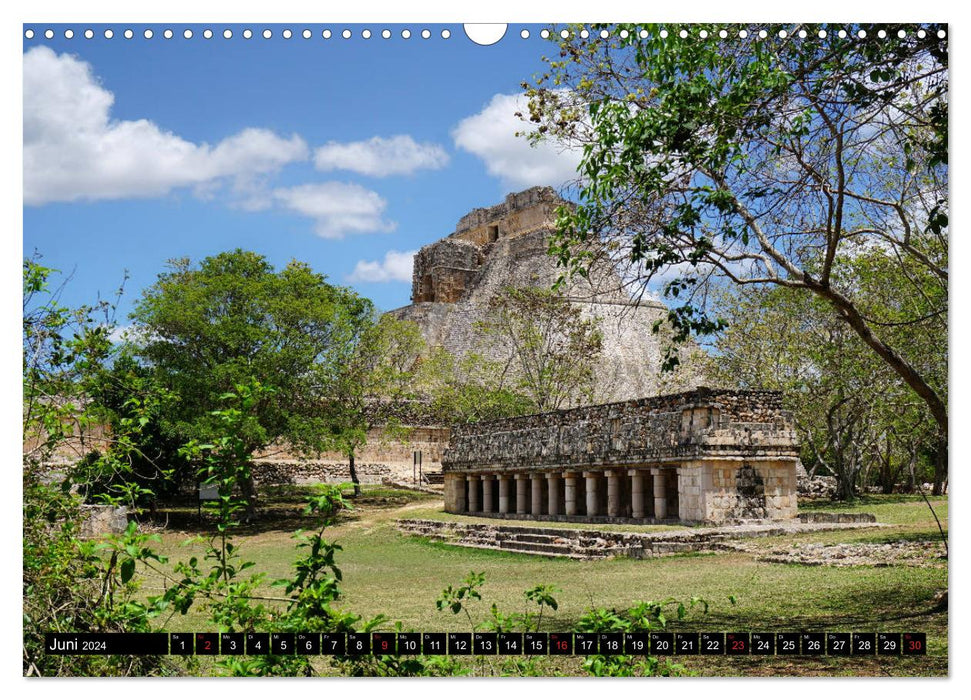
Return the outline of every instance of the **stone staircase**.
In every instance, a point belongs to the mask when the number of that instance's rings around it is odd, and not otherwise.
[[[800,532],[858,528],[880,526],[873,523],[755,523],[715,528],[690,528],[657,532],[612,532],[584,529],[535,527],[501,524],[494,522],[473,523],[420,519],[402,519],[396,521],[396,528],[404,534],[421,537],[458,546],[582,560],[602,559],[610,557],[646,558],[690,552],[736,550],[733,541],[743,538],[766,537]]]
[[[526,527],[510,525],[476,524],[411,519],[396,521],[397,529],[403,533],[465,547],[506,551],[545,556],[587,560],[619,556],[639,558],[710,549],[714,540],[719,538],[693,536],[690,532],[656,534],[652,533],[617,533],[583,529]]]

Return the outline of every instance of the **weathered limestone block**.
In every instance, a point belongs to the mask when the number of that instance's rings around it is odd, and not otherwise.
[[[574,516],[578,513],[577,493],[579,476],[575,473],[569,472],[564,474],[565,492],[565,514],[568,516]]]
[[[478,512],[481,507],[479,496],[480,496],[480,488],[479,479],[477,476],[469,475],[466,480],[467,481],[468,497],[468,507],[470,512]]]
[[[481,480],[482,480],[483,504],[482,510],[486,513],[491,513],[494,509],[494,497],[495,477],[490,474],[488,475],[482,475]]]
[[[80,528],[81,537],[89,538],[103,535],[124,533],[128,525],[128,508],[124,506],[119,507],[104,505],[81,505],[82,520]]]

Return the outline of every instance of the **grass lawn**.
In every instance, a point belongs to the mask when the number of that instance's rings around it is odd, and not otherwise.
[[[579,616],[592,607],[625,608],[640,600],[687,599],[698,595],[711,605],[708,614],[692,613],[685,622],[669,624],[669,629],[724,631],[926,631],[930,655],[919,659],[887,659],[686,657],[685,666],[701,675],[945,675],[947,671],[947,612],[933,612],[935,594],[947,588],[947,569],[935,568],[858,566],[837,568],[765,563],[746,553],[693,554],[644,560],[619,559],[579,561],[456,547],[402,535],[393,528],[394,519],[416,517],[476,520],[442,513],[441,501],[434,496],[384,488],[366,488],[356,507],[327,532],[329,538],[344,547],[337,560],[343,572],[344,607],[367,618],[383,613],[410,631],[469,631],[467,618],[436,610],[435,601],[446,586],[459,583],[471,571],[484,572],[483,598],[470,608],[475,621],[484,620],[493,602],[505,613],[525,610],[524,591],[539,584],[557,585],[558,610],[544,618],[544,630],[571,630]],[[236,537],[244,560],[253,560],[269,581],[287,575],[296,556],[292,534],[296,528],[314,526],[298,512],[299,500],[309,487],[268,491],[262,520]],[[939,538],[936,524],[921,498],[875,496],[844,509],[871,512],[890,529],[802,534],[785,541],[870,542]],[[213,528],[211,522],[200,524],[191,505],[169,509],[169,528],[162,533],[162,549],[175,562],[204,552],[203,542],[182,543]],[[203,631],[212,629],[199,605],[187,615],[172,617],[167,626],[170,630]],[[577,673],[579,659],[549,660],[549,672]],[[147,593],[160,591],[163,581],[147,571]],[[946,528],[947,500],[933,501]],[[612,526],[617,529],[664,530],[665,526]],[[835,506],[809,503],[806,508],[831,511]],[[279,591],[266,586],[268,595],[279,595]],[[782,538],[759,540],[770,545]]]

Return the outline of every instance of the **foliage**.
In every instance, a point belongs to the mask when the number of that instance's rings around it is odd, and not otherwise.
[[[398,412],[415,398],[415,381],[424,344],[420,329],[415,323],[399,320],[386,313],[374,322],[361,316],[354,340],[338,351],[342,358],[328,394],[328,442],[349,458],[350,473],[356,496],[360,496],[360,483],[355,466],[355,453],[366,443],[369,430],[380,425],[387,436],[403,435],[408,431],[401,424]]]
[[[597,319],[583,319],[579,308],[560,296],[556,291],[534,287],[517,288],[507,287],[490,299],[490,314],[477,326],[480,333],[498,349],[503,365],[503,378],[509,381],[513,390],[528,397],[538,411],[543,412],[590,402],[594,388],[594,371],[602,351],[603,336]]]
[[[23,515],[23,672],[30,676],[94,676],[115,675],[138,676],[175,673],[173,664],[158,656],[61,656],[48,654],[43,651],[43,634],[51,632],[151,632],[151,621],[162,613],[164,607],[157,599],[142,603],[136,565],[167,561],[152,548],[158,537],[139,533],[133,521],[124,534],[102,540],[80,539],[79,499],[58,488],[39,483],[27,472],[24,481]]]
[[[522,593],[528,607],[531,603],[538,608],[536,613],[527,608],[521,613],[502,614],[497,605],[493,604],[490,609],[491,618],[481,624],[482,628],[497,632],[513,631],[517,630],[537,632],[541,629],[544,614],[547,608],[555,612],[558,608],[558,603],[553,594],[562,590],[550,584],[540,584]]]
[[[610,39],[601,39],[598,25],[584,39],[577,26],[549,33],[560,50],[547,73],[528,86],[531,119],[539,124],[532,137],[583,149],[578,174],[580,206],[561,210],[553,250],[568,270],[584,271],[595,241],[606,241],[629,266],[624,275],[648,284],[661,277],[663,295],[673,303],[668,318],[679,331],[676,341],[721,330],[724,321],[708,309],[708,296],[719,284],[783,286],[822,299],[839,319],[925,403],[938,428],[937,460],[946,464],[947,410],[942,388],[881,324],[866,314],[860,291],[840,278],[839,267],[862,254],[882,257],[883,264],[895,267],[899,296],[925,294],[934,304],[927,314],[897,320],[915,327],[947,315],[948,247],[946,140],[948,73],[946,40],[936,38],[937,26],[930,26],[925,40],[907,26],[905,38],[885,41],[875,37],[878,28],[894,37],[898,26],[866,27],[867,39],[843,39],[828,25],[750,26],[751,41],[721,41],[719,25],[692,25],[684,38],[677,27],[610,25]],[[677,363],[677,348],[670,348],[669,364]],[[799,39],[800,29],[819,38]]]
[[[135,566],[165,560],[151,548],[157,537],[138,533],[133,522],[122,535],[99,540],[81,539],[81,496],[71,492],[72,480],[46,484],[41,464],[55,456],[85,450],[94,441],[106,450],[106,457],[89,457],[86,466],[104,465],[129,451],[134,425],[108,437],[97,433],[101,416],[92,398],[92,383],[111,356],[110,336],[113,305],[105,302],[73,309],[59,303],[63,285],[51,290],[48,284],[54,271],[33,260],[24,261],[23,370],[23,667],[25,675],[153,675],[172,672],[171,665],[160,657],[90,656],[56,656],[43,653],[44,632],[79,632],[149,631],[151,620],[162,613],[158,601],[141,602]],[[140,495],[134,485],[120,495],[130,501]]]
[[[476,352],[468,352],[459,357],[455,357],[442,347],[435,347],[422,362],[418,380],[422,391],[428,399],[433,413],[446,423],[470,423],[532,413],[538,409],[528,396],[509,387],[504,378],[503,365]]]
[[[473,630],[476,628],[472,620],[469,608],[469,604],[474,600],[481,600],[479,589],[485,582],[485,574],[472,571],[466,578],[461,585],[456,588],[450,585],[443,591],[441,596],[436,602],[437,609],[442,610],[449,609],[455,616],[461,612],[465,613]]]
[[[302,450],[322,450],[329,425],[326,400],[346,354],[374,313],[370,302],[348,289],[332,286],[305,264],[294,260],[278,272],[259,254],[236,250],[207,258],[194,268],[187,259],[171,261],[171,268],[143,293],[132,314],[137,330],[133,333],[134,353],[153,370],[157,383],[180,398],[163,415],[163,430],[183,441],[204,441],[218,429],[220,397],[254,378],[263,386],[274,388],[252,407],[253,420],[247,421],[243,449],[248,455],[281,439]],[[248,506],[252,512],[256,502],[250,497]]]
[[[668,618],[664,611],[671,610],[678,621],[684,620],[691,609],[699,604],[707,614],[708,603],[698,598],[691,598],[687,604],[670,598],[663,601],[639,601],[625,611],[608,610],[601,608],[589,610],[579,619],[576,628],[578,632],[610,633],[647,632],[663,629],[667,626]],[[682,666],[652,656],[612,655],[599,655],[586,656],[581,667],[593,676],[663,676],[680,675],[685,672]]]
[[[476,625],[470,611],[470,602],[482,600],[480,589],[485,584],[485,574],[471,571],[459,587],[448,586],[435,604],[439,610],[447,610],[456,615],[464,612],[473,631],[484,630],[499,632],[534,632],[540,630],[545,609],[557,610],[558,604],[553,594],[561,590],[549,584],[538,585],[524,592],[526,602],[537,607],[537,612],[526,611],[521,614],[503,614],[495,603],[490,607],[490,618]],[[685,603],[672,598],[657,602],[637,602],[630,608],[621,612],[599,608],[587,610],[577,622],[576,631],[600,633],[611,632],[648,632],[666,628],[669,613],[679,621],[686,618],[691,609],[700,606],[706,614],[709,604],[696,596]],[[682,666],[648,656],[640,657],[629,655],[598,655],[585,656],[580,667],[593,676],[659,676],[680,675],[685,671]],[[503,673],[513,675],[542,675],[533,658],[519,659],[511,658],[503,661]]]
[[[96,427],[99,419],[87,393],[89,377],[103,366],[111,354],[110,335],[114,306],[104,301],[71,309],[60,302],[67,280],[51,289],[51,279],[56,270],[42,266],[36,259],[25,259],[23,265],[23,414],[24,462],[35,466],[50,459],[57,450],[73,452],[78,458],[98,442]]]
[[[716,339],[707,375],[719,383],[784,390],[804,447],[803,460],[812,474],[818,467],[838,477],[840,498],[853,498],[859,486],[879,483],[887,494],[906,480],[912,490],[915,478],[944,478],[935,474],[936,427],[927,407],[885,363],[881,362],[846,324],[834,317],[825,301],[789,289],[776,287],[739,291],[726,290],[715,300],[729,321],[728,329]],[[919,359],[922,372],[942,386],[946,386],[947,358],[946,322],[894,325],[897,319],[919,315],[930,305],[924,294],[900,298],[893,274],[896,268],[882,264],[883,256],[863,254],[838,269],[844,284],[860,289],[861,306],[869,318],[884,325],[897,346]]]
[[[114,354],[111,363],[94,372],[88,381],[90,399],[109,435],[104,441],[104,449],[91,451],[71,470],[70,480],[88,500],[133,507],[154,504],[156,499],[176,493],[188,475],[188,465],[180,454],[181,442],[163,428],[166,409],[178,398],[157,384],[150,371],[138,364],[130,354],[123,350]]]
[[[339,546],[324,539],[323,533],[340,511],[350,507],[344,500],[339,486],[325,486],[309,500],[304,514],[320,518],[318,532],[308,535],[300,531],[293,535],[304,555],[295,560],[293,576],[272,582],[283,589],[284,597],[268,597],[256,593],[263,582],[263,574],[242,575],[255,564],[243,559],[238,546],[233,542],[232,533],[239,525],[239,515],[247,510],[248,496],[236,488],[248,482],[251,460],[246,446],[247,422],[256,420],[254,412],[268,390],[255,381],[237,386],[237,392],[222,396],[227,407],[213,412],[222,433],[206,444],[191,443],[185,448],[194,461],[201,461],[200,477],[203,483],[217,485],[220,497],[213,506],[217,519],[216,531],[209,541],[203,563],[194,557],[175,566],[181,578],[173,582],[162,598],[176,612],[185,614],[198,599],[203,599],[210,619],[218,631],[320,632],[325,631],[371,630],[385,621],[383,615],[367,621],[334,606],[340,597],[341,572],[336,563]],[[297,655],[248,657],[222,657],[217,664],[229,674],[270,676],[315,675],[317,671],[309,657]]]

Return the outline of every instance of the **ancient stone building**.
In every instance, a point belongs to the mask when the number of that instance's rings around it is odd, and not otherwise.
[[[554,230],[555,210],[560,205],[570,206],[549,187],[537,187],[507,196],[502,204],[474,210],[461,218],[452,235],[424,247],[415,255],[411,305],[390,312],[397,317],[418,323],[430,348],[440,346],[457,356],[473,350],[496,360],[496,348],[483,344],[475,325],[485,317],[491,299],[506,287],[537,286],[550,289],[562,271],[548,254],[549,234]],[[698,383],[680,376],[660,375],[661,349],[658,337],[651,330],[656,321],[666,316],[666,305],[648,299],[637,303],[630,298],[613,264],[605,256],[595,261],[587,278],[570,280],[561,294],[580,309],[583,318],[597,318],[603,337],[603,349],[596,371],[595,402],[623,400],[686,388]]]
[[[783,410],[780,392],[697,389],[684,393],[565,410],[453,427],[449,446],[443,456],[446,511],[490,517],[574,521],[651,523],[674,520],[712,523],[752,519],[787,519],[796,516],[796,473],[799,451],[791,415]]]

